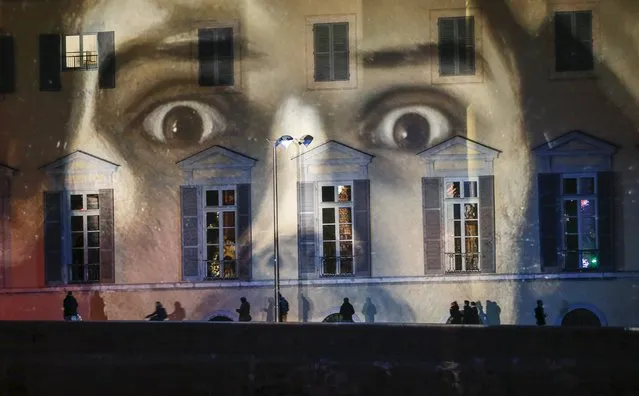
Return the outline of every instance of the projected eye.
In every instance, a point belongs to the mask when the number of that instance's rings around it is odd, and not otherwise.
[[[412,106],[406,106],[392,110],[380,116],[379,122],[370,131],[372,141],[389,148],[410,149],[420,149],[450,135],[451,129],[451,125],[449,119],[440,111],[428,106],[422,105],[414,105]]]
[[[226,121],[222,114],[212,107],[196,101],[177,101],[160,105],[146,116],[143,122],[145,133],[153,140],[164,144],[183,145],[201,143],[223,132],[226,127]]]

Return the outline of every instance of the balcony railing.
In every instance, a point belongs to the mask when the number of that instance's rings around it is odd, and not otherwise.
[[[206,268],[207,270],[205,280],[233,280],[238,279],[237,262],[236,260],[203,260],[206,264]]]
[[[600,265],[599,260],[599,250],[595,249],[589,249],[585,250],[568,250],[558,251],[558,256],[561,266],[564,271],[590,271],[599,269]]]
[[[338,257],[328,256],[324,256],[320,257],[322,265],[321,270],[321,276],[326,277],[349,277],[354,276],[354,256],[342,256]]]
[[[100,263],[93,263],[95,264],[79,265],[71,265],[70,283],[92,283],[100,281]]]
[[[446,273],[457,273],[478,272],[480,271],[479,262],[480,252],[464,253],[454,253],[445,253],[446,259]]]
[[[94,69],[98,67],[98,53],[82,52],[66,52],[65,57],[66,57],[65,64],[65,69]]]

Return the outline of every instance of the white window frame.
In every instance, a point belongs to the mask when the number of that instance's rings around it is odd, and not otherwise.
[[[598,181],[596,173],[589,172],[587,173],[562,173],[560,176],[561,181],[560,185],[561,213],[561,242],[560,246],[562,250],[564,261],[563,268],[566,269],[566,264],[565,260],[568,252],[566,244],[567,228],[567,217],[564,212],[564,205],[565,201],[575,200],[578,201],[587,200],[594,201],[594,215],[589,217],[594,218],[595,232],[595,248],[587,250],[592,250],[598,255],[599,243],[598,207],[598,202],[599,198],[597,194],[598,188]],[[583,253],[587,249],[582,249],[582,243],[581,236],[584,234],[583,227],[582,215],[578,207],[577,211],[578,263],[576,269],[581,270],[590,269],[590,268],[582,266],[584,258]],[[581,187],[579,181],[583,178],[592,178],[594,182],[592,194],[580,194]],[[564,194],[564,179],[576,179],[577,187],[577,194]],[[595,267],[591,269],[596,269],[599,267]]]
[[[337,277],[354,276],[355,269],[354,250],[354,239],[349,240],[352,244],[351,251],[351,273],[341,273],[341,265],[340,242],[342,242],[339,238],[339,208],[346,207],[351,208],[351,235],[354,235],[354,194],[354,181],[339,181],[337,182],[330,182],[318,183],[318,225],[319,231],[317,232],[318,238],[318,248],[320,259],[320,274],[324,277]],[[324,208],[335,208],[335,221],[336,265],[335,273],[324,273],[324,250],[323,227],[323,214],[322,212]],[[322,191],[323,187],[335,187],[335,196],[337,199],[338,190],[338,186],[350,186],[351,190],[351,201],[347,202],[322,202]]]
[[[64,34],[62,37],[62,70],[70,71],[79,70],[97,70],[99,67],[100,61],[98,37],[98,32],[80,32],[82,33],[68,34]],[[79,53],[80,59],[79,66],[75,67],[69,67],[67,63],[68,55],[66,45],[66,41],[67,37],[73,37],[76,36],[79,38]],[[96,60],[95,64],[86,65],[85,59],[85,52],[83,49],[84,36],[95,36],[96,48],[95,54]]]
[[[237,185],[207,185],[201,186],[202,190],[201,209],[201,219],[202,249],[202,259],[205,268],[203,272],[206,280],[237,280],[239,276],[238,271],[239,271],[238,260],[238,221],[237,198]],[[210,276],[208,269],[209,265],[207,231],[206,218],[208,213],[216,213],[220,214],[218,222],[218,227],[220,231],[219,235],[218,246],[222,249],[218,253],[219,271],[221,276],[217,277]],[[234,276],[225,277],[224,246],[224,227],[223,212],[233,212],[235,219],[234,231],[235,231],[235,260]],[[206,199],[206,193],[209,191],[219,191],[218,199],[222,200],[224,190],[232,190],[234,193],[234,205],[207,206]]]
[[[88,216],[98,215],[98,232],[101,233],[99,228],[100,216],[100,209],[102,204],[99,200],[99,191],[89,190],[64,191],[64,196],[65,202],[63,223],[67,242],[64,255],[67,257],[68,283],[100,283],[100,246],[97,247],[98,255],[97,279],[89,279],[89,271],[88,254],[90,249],[95,249],[97,248],[88,246],[88,232],[87,220]],[[83,279],[73,279],[73,243],[71,221],[74,216],[83,216],[83,232],[84,244],[83,248],[84,254],[83,267]],[[73,210],[71,206],[71,197],[76,195],[81,195],[83,202],[83,209],[79,210]],[[87,209],[87,195],[94,195],[98,196],[98,209]]]
[[[479,177],[445,177],[444,184],[442,193],[445,210],[445,252],[446,272],[481,272],[481,253],[479,249],[481,245],[481,225],[480,221],[479,182]],[[476,204],[477,208],[477,244],[478,248],[477,252],[471,252],[471,254],[475,254],[477,262],[476,268],[468,268],[466,260],[465,241],[466,239],[463,214],[463,208],[465,204]],[[461,237],[462,241],[460,254],[462,258],[462,265],[461,269],[456,269],[454,257],[458,254],[455,250],[454,242],[455,238],[454,231],[454,223],[455,225],[453,204],[458,204],[462,205],[460,209]],[[460,198],[455,198],[447,197],[447,189],[448,183],[460,182]],[[474,182],[476,185],[476,197],[465,197],[464,182]]]

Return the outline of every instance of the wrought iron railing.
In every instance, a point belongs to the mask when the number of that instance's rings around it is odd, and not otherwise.
[[[338,257],[330,256],[320,256],[321,266],[321,276],[326,277],[345,277],[354,276],[354,270],[355,260],[354,256],[342,256]]]
[[[558,251],[558,255],[561,266],[564,271],[581,271],[596,270],[600,268],[599,257],[599,250],[595,249],[587,249],[583,250],[566,250]]]
[[[79,265],[71,265],[70,268],[71,273],[70,280],[71,283],[92,283],[100,281],[100,263],[93,263],[95,264]]]
[[[445,253],[446,259],[446,272],[451,273],[480,272],[479,260],[480,254],[479,252],[465,253],[457,253],[454,252],[450,253]]]
[[[98,53],[82,52],[66,52],[65,68],[70,69],[94,69],[98,67]]]
[[[238,275],[237,260],[203,260],[206,264],[206,273],[205,280],[233,280],[238,279]]]

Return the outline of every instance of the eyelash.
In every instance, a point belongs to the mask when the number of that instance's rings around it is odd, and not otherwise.
[[[213,107],[194,100],[183,100],[165,103],[155,107],[152,111],[145,116],[142,122],[143,128],[148,137],[157,142],[166,143],[166,139],[163,135],[163,123],[167,115],[170,111],[179,107],[184,107],[189,108],[196,112],[202,121],[202,126],[201,137],[198,143],[201,143],[221,133],[225,130],[227,125],[225,117],[219,111]]]

